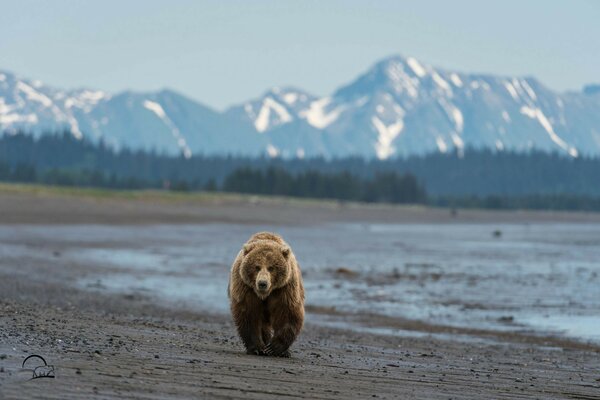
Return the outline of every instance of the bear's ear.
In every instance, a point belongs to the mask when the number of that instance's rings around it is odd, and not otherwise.
[[[243,254],[246,255],[256,246],[253,244],[244,244],[243,249]]]
[[[282,251],[283,256],[287,259],[289,256],[291,251],[289,247],[285,246],[284,246],[281,251]]]

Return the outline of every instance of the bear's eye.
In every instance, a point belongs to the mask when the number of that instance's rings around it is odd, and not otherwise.
[[[261,267],[257,265],[256,267],[255,265],[255,269],[257,272],[261,270]]]
[[[276,269],[275,268],[274,266],[270,266],[269,268],[268,266],[268,271],[271,272],[272,272]]]

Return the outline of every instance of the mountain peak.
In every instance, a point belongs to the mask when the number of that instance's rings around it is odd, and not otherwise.
[[[425,65],[415,58],[410,56],[404,56],[397,54],[385,58],[376,63],[373,69],[386,73],[389,77],[394,74],[394,71],[401,69],[414,76],[421,77],[427,75],[429,67]]]
[[[423,64],[413,57],[405,57],[401,55],[392,55],[377,62],[355,81],[337,91],[334,96],[349,99],[356,99],[373,92],[373,90],[397,92],[398,93],[404,92],[409,94],[412,98],[416,96],[420,80],[424,79],[429,75],[432,70],[429,66]]]

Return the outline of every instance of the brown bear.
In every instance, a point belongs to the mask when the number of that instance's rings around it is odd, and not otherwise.
[[[228,288],[231,310],[234,322],[248,354],[267,355],[286,357],[290,356],[289,348],[300,332],[303,325],[304,315],[304,291],[301,272],[295,257],[289,245],[278,235],[266,232],[261,232],[253,235],[239,252],[232,266]]]

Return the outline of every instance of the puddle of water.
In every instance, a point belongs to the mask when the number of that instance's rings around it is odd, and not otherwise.
[[[344,329],[351,329],[355,331],[369,334],[410,338],[422,338],[426,337],[441,340],[449,340],[473,344],[490,344],[499,345],[496,340],[464,334],[433,333],[385,327],[369,327],[357,325],[356,323],[336,320],[330,316],[316,315],[310,315],[306,320],[325,327]]]
[[[77,251],[72,254],[71,258],[81,263],[88,262],[92,262],[99,265],[106,265],[112,267],[122,268],[124,270],[151,271],[159,271],[168,272],[169,259],[165,255],[150,253],[142,249],[104,249],[93,248],[91,249],[82,249]]]
[[[226,289],[227,281],[216,284],[212,284],[204,278],[199,276],[185,277],[155,275],[139,277],[127,274],[123,274],[119,276],[113,275],[106,279],[87,278],[80,281],[80,285],[89,288],[129,293],[137,293],[162,299],[172,305],[180,305],[187,308],[208,310],[219,313],[225,313],[229,311]]]
[[[600,342],[600,317],[598,313],[595,315],[532,315],[523,317],[524,322],[541,330],[545,330],[557,332],[569,337],[589,339],[596,342]]]

